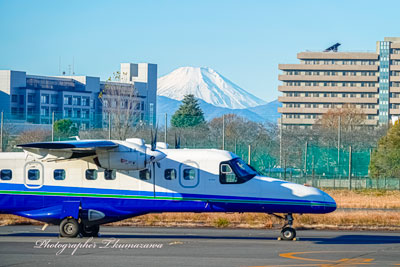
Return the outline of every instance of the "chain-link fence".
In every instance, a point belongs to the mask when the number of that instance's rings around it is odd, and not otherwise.
[[[334,135],[324,132],[301,130],[292,131],[281,129],[275,123],[257,123],[232,114],[221,116],[203,124],[193,127],[180,128],[171,126],[170,121],[170,115],[158,114],[158,125],[151,125],[145,117],[130,124],[130,128],[122,131],[120,124],[116,125],[111,116],[106,116],[102,114],[84,114],[79,111],[71,114],[31,114],[32,119],[28,121],[11,114],[2,114],[0,139],[2,151],[21,151],[14,146],[21,143],[64,140],[69,137],[67,133],[60,133],[56,125],[63,117],[70,120],[76,129],[76,134],[82,139],[122,139],[135,137],[144,139],[147,143],[151,143],[151,135],[157,133],[157,141],[167,142],[170,148],[190,148],[223,149],[231,151],[250,164],[262,174],[271,177],[279,178],[298,183],[321,187],[362,189],[360,188],[391,189],[400,190],[400,179],[394,178],[370,179],[369,174],[369,165],[372,152],[382,134],[373,136],[374,130],[360,131],[366,135],[358,137],[346,136],[344,132],[340,137],[341,143],[337,142]]]

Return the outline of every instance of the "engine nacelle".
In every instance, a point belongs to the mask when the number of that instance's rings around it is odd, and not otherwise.
[[[105,151],[97,154],[99,163],[101,167],[106,169],[129,170],[141,170],[146,168],[147,161],[147,155],[144,153],[136,150],[136,151],[121,152],[117,151],[116,152],[112,151]]]

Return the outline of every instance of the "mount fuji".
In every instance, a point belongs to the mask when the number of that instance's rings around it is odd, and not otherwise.
[[[181,101],[186,94],[193,94],[196,98],[201,99],[207,103],[219,107],[233,109],[244,109],[266,104],[266,102],[249,93],[216,71],[210,68],[196,67],[181,67],[158,79],[157,95],[162,96]]]
[[[216,71],[210,68],[188,67],[181,67],[158,79],[157,98],[157,113],[159,125],[164,124],[163,118],[166,113],[169,119],[179,107],[184,96],[188,94],[192,94],[196,97],[207,121],[225,114],[235,114],[257,122],[263,122],[267,121],[276,123],[280,115],[277,110],[281,105],[277,100],[268,103],[249,93]]]

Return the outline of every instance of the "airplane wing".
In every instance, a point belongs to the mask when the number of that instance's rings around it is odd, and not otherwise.
[[[47,161],[69,159],[75,159],[87,157],[96,155],[96,151],[103,150],[108,150],[113,149],[118,147],[118,144],[111,141],[103,140],[81,140],[77,141],[68,141],[46,142],[35,143],[21,144],[16,147],[20,147],[30,154],[39,159]]]

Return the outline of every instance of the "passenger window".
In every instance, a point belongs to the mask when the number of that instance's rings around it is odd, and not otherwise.
[[[150,180],[151,178],[151,174],[149,170],[147,169],[143,170],[142,169],[139,173],[139,178],[142,180]]]
[[[194,180],[196,177],[196,171],[193,169],[184,169],[183,172],[183,178],[186,180]]]
[[[86,179],[89,180],[96,180],[97,178],[97,170],[93,169],[87,169],[85,173]]]
[[[31,180],[39,180],[40,178],[40,171],[37,169],[32,169],[28,170],[28,179]]]
[[[107,180],[115,180],[116,178],[116,171],[114,170],[105,170],[104,173],[104,178]]]
[[[12,171],[8,169],[3,169],[5,170],[1,170],[0,175],[0,179],[3,180],[11,180],[12,178]]]
[[[234,172],[233,173],[232,169],[229,164],[221,164],[220,171],[220,180],[222,184],[228,184],[233,183],[233,184],[238,182],[238,179]]]
[[[55,170],[54,171],[54,180],[65,180],[66,174],[65,170],[61,169],[57,169]]]
[[[166,180],[172,180],[176,179],[176,170],[174,169],[167,169],[165,170],[165,174],[164,176]]]

